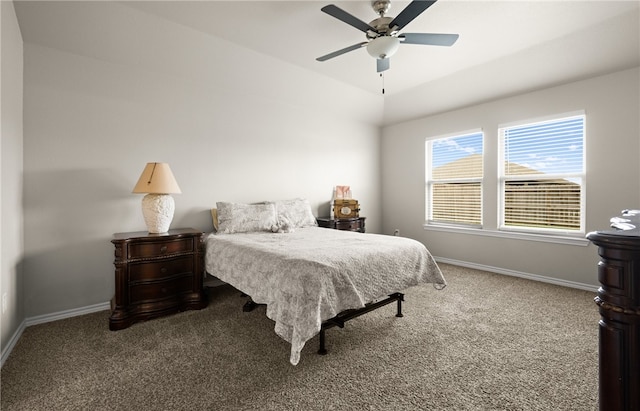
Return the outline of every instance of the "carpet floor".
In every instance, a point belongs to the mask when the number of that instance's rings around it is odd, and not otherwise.
[[[449,285],[441,292],[428,285],[413,287],[405,291],[404,318],[396,318],[394,303],[346,323],[346,327],[327,330],[327,356],[317,355],[318,336],[307,343],[297,366],[289,364],[290,345],[273,332],[274,323],[266,317],[264,306],[247,313],[241,310],[246,299],[228,285],[208,289],[210,304],[201,311],[189,311],[137,324],[117,332],[108,331],[108,311],[27,327],[1,370],[1,410],[461,410],[598,410],[598,310],[593,301],[594,293],[444,264],[440,265]]]

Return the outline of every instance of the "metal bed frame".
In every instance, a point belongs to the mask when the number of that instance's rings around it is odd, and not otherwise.
[[[358,317],[366,313],[387,305],[397,301],[397,308],[396,317],[403,317],[402,310],[402,303],[404,300],[404,294],[397,292],[389,295],[385,299],[367,304],[363,308],[346,310],[323,322],[319,334],[319,345],[318,354],[323,355],[327,355],[325,331],[334,327],[344,328],[346,322],[350,320]],[[249,297],[249,299],[243,306],[243,311],[248,312],[252,311],[257,307],[264,304],[255,303],[250,297],[243,293],[242,297]]]

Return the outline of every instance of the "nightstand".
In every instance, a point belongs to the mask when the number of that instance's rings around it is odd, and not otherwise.
[[[146,232],[116,233],[111,241],[115,247],[115,295],[111,303],[112,312],[109,321],[109,330],[119,330],[128,327],[134,323],[185,310],[201,309],[207,306],[207,300],[203,290],[204,258],[202,238],[203,233],[193,228],[169,230],[167,233],[153,234]]]
[[[365,221],[366,217],[361,217],[338,219],[333,219],[329,217],[317,217],[318,226],[328,228],[340,230],[353,231],[364,233],[365,231]]]

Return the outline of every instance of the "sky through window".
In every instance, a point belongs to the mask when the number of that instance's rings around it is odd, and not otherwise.
[[[483,153],[482,132],[475,133],[459,136],[434,140],[432,148],[433,169],[441,166],[471,155]]]
[[[546,122],[512,127],[504,129],[504,143],[508,157],[505,162],[516,164],[536,171],[542,174],[555,174],[578,173],[583,172],[584,142],[584,115]],[[433,169],[441,166],[475,154],[483,154],[482,132],[478,132],[456,137],[438,139],[433,141],[432,151]]]

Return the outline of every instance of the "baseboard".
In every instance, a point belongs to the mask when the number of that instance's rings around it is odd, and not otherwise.
[[[561,286],[589,291],[597,292],[598,286],[558,279],[556,278],[527,273],[490,266],[452,259],[434,256],[435,262],[470,268],[494,273],[523,278],[535,281],[543,282]]]
[[[106,310],[110,310],[110,302],[101,303],[92,305],[53,313],[28,318],[25,320],[26,326],[30,326],[59,320]]]
[[[26,327],[26,321],[23,321],[18,328],[9,341],[7,345],[3,350],[0,359],[0,369],[3,365],[16,344],[20,338],[23,332]]]
[[[24,320],[20,325],[1,354],[0,361],[0,368],[2,367],[16,344],[20,338],[24,330],[29,326],[50,322],[106,310],[110,309],[110,302],[107,302],[58,312],[54,313],[30,317]]]

